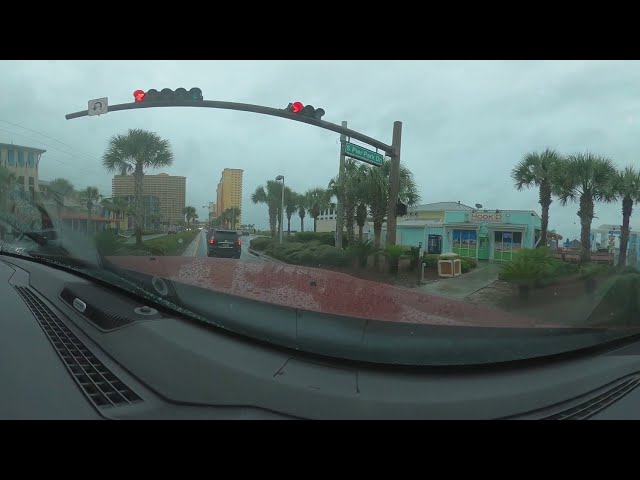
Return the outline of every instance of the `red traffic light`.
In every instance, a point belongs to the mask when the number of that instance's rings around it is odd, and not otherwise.
[[[143,101],[145,96],[145,92],[142,90],[137,90],[135,91],[134,91],[133,95],[136,102],[141,102]]]
[[[291,112],[294,113],[299,113],[304,109],[304,105],[300,102],[293,102],[291,106]]]

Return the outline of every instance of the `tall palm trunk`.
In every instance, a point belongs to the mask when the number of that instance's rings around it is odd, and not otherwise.
[[[287,218],[288,225],[287,226],[287,234],[288,238],[290,236],[291,228],[291,215],[288,215]]]
[[[590,235],[591,225],[594,215],[594,207],[592,197],[592,195],[588,193],[583,193],[580,198],[580,208],[577,214],[579,216],[581,224],[581,242],[582,246],[581,261],[588,262],[590,258],[591,246]]]
[[[633,201],[629,196],[624,196],[622,204],[623,222],[622,226],[620,244],[620,252],[618,260],[618,267],[624,267],[626,263],[627,250],[628,246],[629,236],[630,229],[629,228],[630,218],[632,214]]]
[[[277,210],[275,209],[271,206],[269,206],[269,212],[268,210],[270,228],[272,237],[275,238],[276,234],[277,220]]]
[[[374,221],[374,245],[376,248],[380,248],[381,238],[381,234],[382,222],[378,222]]]
[[[318,232],[317,231],[317,217],[313,217],[314,219],[314,233]]]
[[[304,216],[300,216],[301,226],[300,232],[304,232]]]
[[[345,203],[344,211],[345,217],[346,233],[348,245],[353,245],[354,240],[355,236],[354,230],[355,216],[355,205],[352,198],[348,195],[347,196]]]
[[[133,175],[134,179],[134,187],[135,207],[134,224],[136,240],[136,248],[143,248],[142,239],[142,228],[141,223],[143,216],[143,171],[141,161],[136,164],[135,170]]]
[[[542,210],[541,223],[541,238],[538,247],[547,247],[547,237],[549,218],[549,209],[552,202],[551,195],[551,187],[548,182],[546,182],[540,186],[540,195],[539,202],[541,206]]]
[[[358,225],[358,239],[361,243],[363,240],[363,227],[362,225]]]

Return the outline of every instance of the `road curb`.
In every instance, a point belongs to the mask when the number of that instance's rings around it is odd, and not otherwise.
[[[251,254],[257,257],[261,257],[275,263],[286,264],[286,262],[281,261],[260,252],[258,252],[249,248],[248,251]]]

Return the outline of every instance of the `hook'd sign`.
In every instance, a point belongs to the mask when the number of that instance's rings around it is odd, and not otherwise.
[[[471,221],[482,222],[502,222],[504,216],[500,213],[473,213],[471,216]]]

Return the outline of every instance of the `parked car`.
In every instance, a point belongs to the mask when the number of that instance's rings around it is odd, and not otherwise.
[[[168,234],[177,234],[177,227],[175,226],[170,226],[168,230]]]
[[[213,230],[209,236],[207,245],[208,247],[208,257],[220,257],[235,258],[239,259],[241,255],[241,239],[236,230]]]

